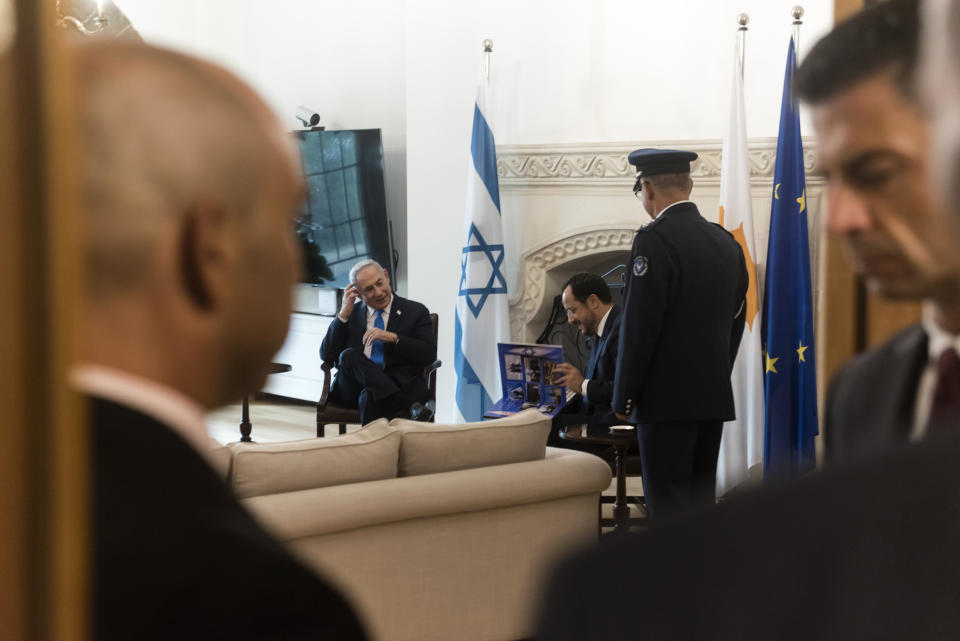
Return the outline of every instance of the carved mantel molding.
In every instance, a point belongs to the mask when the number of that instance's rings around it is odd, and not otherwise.
[[[716,140],[688,141],[661,141],[637,143],[599,143],[532,145],[498,145],[497,150],[497,167],[500,185],[506,188],[514,186],[602,186],[615,185],[628,187],[634,181],[635,171],[627,161],[627,155],[635,149],[642,147],[660,147],[693,151],[700,155],[691,168],[691,173],[698,185],[719,185],[723,141]],[[752,183],[773,181],[777,138],[757,138],[749,141],[749,164]],[[804,161],[808,182],[815,183],[822,182],[816,161],[815,138],[805,136],[804,141]]]
[[[525,329],[543,307],[546,276],[546,272],[575,258],[614,251],[630,251],[636,229],[630,228],[610,229],[606,228],[591,228],[578,231],[564,237],[524,252],[522,259],[523,288],[519,297],[510,302],[511,335],[520,341],[525,339]]]
[[[691,166],[697,197],[709,200],[719,197],[722,145],[721,140],[688,140],[684,141],[662,141],[526,145],[502,145],[497,147],[499,183],[503,192],[512,193],[513,203],[525,215],[549,215],[544,221],[557,219],[558,208],[568,207],[578,211],[588,210],[592,198],[628,195],[635,178],[634,168],[627,163],[627,155],[634,149],[645,147],[673,148],[696,152],[699,157]],[[546,299],[549,272],[569,262],[586,256],[630,250],[636,229],[636,220],[615,214],[605,216],[606,224],[602,226],[576,227],[563,235],[521,250],[518,268],[518,281],[510,307],[511,332],[515,340],[532,340],[540,324],[545,322],[552,298]],[[755,200],[772,197],[777,138],[756,138],[749,141],[748,147],[751,189]],[[808,202],[818,202],[824,186],[824,180],[816,161],[815,138],[803,138]],[[544,210],[535,206],[537,202],[549,203]],[[609,200],[599,200],[601,210]],[[811,224],[816,225],[816,214]]]

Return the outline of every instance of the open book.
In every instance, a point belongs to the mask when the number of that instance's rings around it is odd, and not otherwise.
[[[550,418],[556,415],[574,394],[568,392],[564,386],[554,384],[556,376],[555,369],[557,364],[564,362],[563,347],[555,345],[549,345],[514,343],[498,343],[498,351],[502,392],[502,398],[485,412],[485,417],[491,418],[507,416],[530,407],[535,407]]]

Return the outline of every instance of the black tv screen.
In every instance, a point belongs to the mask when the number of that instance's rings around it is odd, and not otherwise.
[[[303,171],[308,191],[302,211],[297,221],[297,234],[302,244],[305,264],[303,283],[343,289],[348,283],[349,268],[360,260],[372,258],[393,273],[391,258],[392,250],[386,206],[382,142],[380,129],[330,131],[324,130],[307,130],[294,132],[299,139]]]

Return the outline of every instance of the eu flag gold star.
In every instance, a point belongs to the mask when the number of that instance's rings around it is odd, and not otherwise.
[[[799,348],[796,350],[798,354],[800,362],[806,362],[805,359],[804,353],[810,346],[803,346],[801,340],[799,343]]]
[[[766,368],[765,373],[778,373],[775,368],[775,364],[779,359],[779,357],[772,358],[768,354],[766,357]]]
[[[805,188],[802,192],[800,197],[795,200],[800,205],[800,209],[798,213],[802,214],[805,210]]]

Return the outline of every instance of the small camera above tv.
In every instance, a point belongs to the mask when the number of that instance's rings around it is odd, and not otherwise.
[[[392,273],[391,264],[392,249],[386,204],[382,140],[380,129],[358,130],[306,130],[294,132],[299,141],[303,172],[308,193],[297,221],[296,233],[301,243],[304,259],[302,283],[295,295],[295,311],[314,313],[331,313],[327,304],[313,305],[312,301],[331,300],[314,288],[346,288],[350,268],[361,260],[373,258]]]

